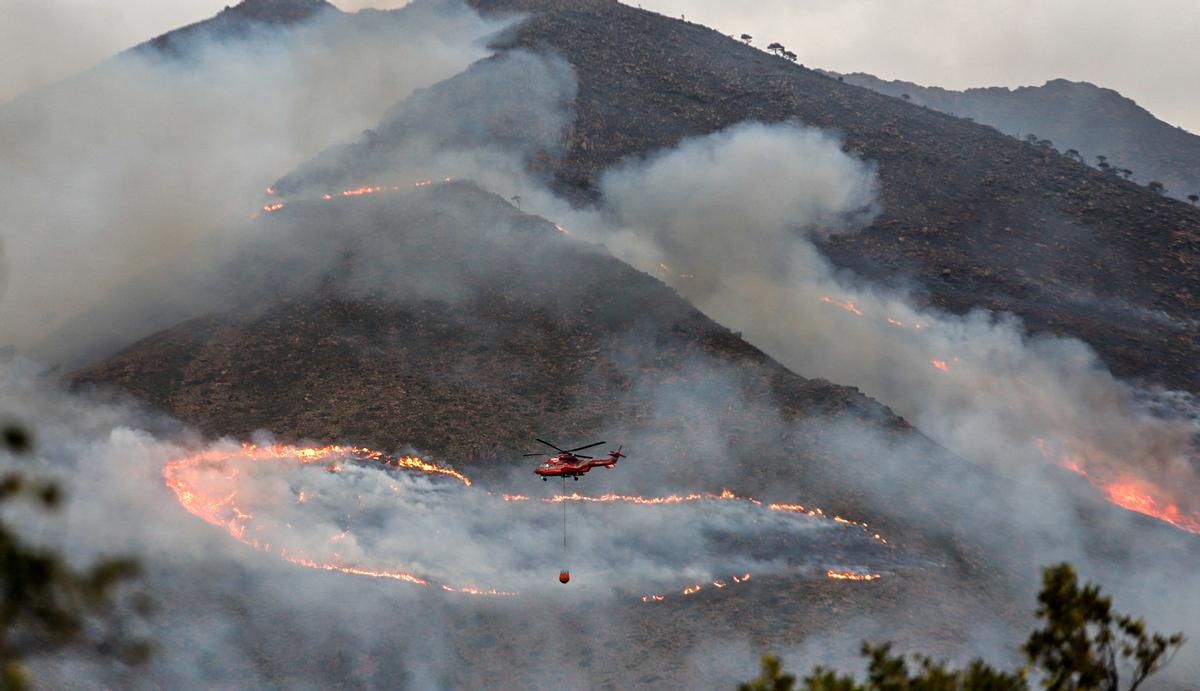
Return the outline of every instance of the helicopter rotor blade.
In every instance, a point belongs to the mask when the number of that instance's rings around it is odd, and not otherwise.
[[[531,453],[523,454],[523,457],[525,457],[544,456],[545,454],[541,452],[537,452],[535,453]]]
[[[602,441],[568,450],[566,452],[573,452],[590,448],[601,445],[607,443]]]
[[[579,454],[575,454],[573,455],[577,458],[587,459],[591,460],[595,457]]]
[[[539,438],[535,440],[560,452],[566,453],[566,451],[547,441],[546,441]]]

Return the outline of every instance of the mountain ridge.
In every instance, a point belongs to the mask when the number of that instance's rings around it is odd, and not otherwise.
[[[743,44],[712,29],[612,2],[567,5],[546,0],[477,0],[473,5],[491,13],[527,12],[529,18],[499,40],[498,47],[555,51],[569,61],[580,77],[574,124],[562,157],[547,164],[546,171],[559,193],[584,206],[595,201],[598,176],[617,162],[673,146],[686,137],[709,133],[746,120],[793,121],[842,134],[846,147],[878,166],[882,214],[865,230],[824,240],[821,247],[834,263],[883,284],[908,286],[920,301],[957,314],[979,308],[1019,315],[1033,332],[1077,337],[1091,345],[1116,375],[1170,388],[1200,392],[1200,333],[1190,319],[1200,311],[1200,210],[1101,172],[1046,149],[1019,142],[993,129],[850,85]]]
[[[826,72],[832,76],[871,90],[995,127],[1005,133],[1018,138],[1033,134],[1039,142],[1048,140],[1059,152],[1076,151],[1083,161],[1095,165],[1096,156],[1103,156],[1112,175],[1127,170],[1130,177],[1144,185],[1152,181],[1164,182],[1167,194],[1184,201],[1191,194],[1200,194],[1200,136],[1164,122],[1129,98],[1112,89],[1064,79],[1053,79],[1040,86],[1002,87],[981,87],[956,90],[924,86],[901,80],[884,80],[869,74]]]

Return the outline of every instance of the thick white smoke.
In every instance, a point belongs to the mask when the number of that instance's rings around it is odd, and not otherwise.
[[[47,359],[75,364],[177,320],[181,307],[204,306],[207,298],[184,280],[235,254],[251,212],[264,203],[264,188],[280,175],[335,142],[350,139],[375,123],[386,109],[412,92],[455,74],[486,53],[483,38],[500,28],[456,2],[425,2],[391,14],[340,15],[329,11],[304,24],[249,41],[193,41],[188,57],[173,60],[151,51],[130,51],[81,76],[13,102],[0,111],[0,260],[9,279],[0,301],[0,346],[13,345]],[[89,319],[89,311],[106,305],[104,319]],[[111,303],[130,302],[125,313],[114,314]],[[127,285],[142,281],[133,295]]]
[[[931,535],[954,523],[987,541],[994,524],[1024,526],[1028,559],[1035,565],[1070,559],[1160,625],[1194,633],[1194,607],[1175,606],[1195,583],[1169,585],[1146,571],[1146,563],[1156,559],[1162,574],[1188,570],[1175,562],[1175,544],[1132,532],[1136,520],[1091,525],[1075,513],[1069,469],[1087,474],[1097,497],[1103,488],[1125,505],[1173,518],[1180,527],[1200,528],[1195,442],[1198,428],[1194,401],[1185,393],[1145,390],[1113,378],[1087,345],[1074,339],[1028,336],[1018,318],[977,311],[960,317],[920,308],[908,296],[868,285],[830,266],[810,240],[816,234],[851,229],[872,208],[873,173],[868,165],[842,153],[836,138],[795,126],[750,124],[684,142],[675,149],[610,170],[601,180],[602,209],[611,228],[593,227],[610,249],[648,272],[656,273],[713,318],[730,327],[798,373],[856,386],[900,413],[924,433],[1008,484],[1003,493],[983,476],[952,467],[939,470],[964,482],[930,477],[930,504],[944,513]],[[914,450],[898,447],[843,421],[823,426],[839,431],[845,451],[875,448],[876,464],[864,486],[879,502],[894,506],[900,496],[893,487],[922,483]],[[1189,656],[1172,671],[1181,680],[1196,669],[1197,658]],[[1141,555],[1118,564],[1107,550]]]
[[[978,313],[961,318],[919,310],[906,298],[863,286],[827,265],[808,237],[852,230],[875,213],[874,172],[829,135],[791,125],[743,125],[618,168],[603,177],[599,210],[572,210],[525,170],[526,156],[562,137],[575,91],[570,66],[553,56],[512,53],[461,74],[448,95],[425,92],[386,115],[393,124],[400,146],[332,162],[337,173],[361,174],[370,159],[369,184],[400,184],[416,179],[468,178],[593,240],[667,281],[706,312],[802,374],[858,385],[973,462],[1040,482],[1050,454],[1085,457],[1089,472],[1134,473],[1167,487],[1195,487],[1186,455],[1189,423],[1153,415],[1147,396],[1110,377],[1078,341],[1028,338],[1016,321]],[[384,281],[400,259],[386,234],[330,232],[311,244],[286,225],[237,223],[264,202],[260,189],[331,143],[351,138],[409,92],[457,73],[486,52],[478,40],[496,27],[453,4],[430,3],[407,9],[399,22],[333,18],[288,31],[276,47],[203,47],[197,64],[164,64],[131,54],[79,81],[0,111],[0,201],[8,211],[0,222],[9,279],[0,309],[0,339],[57,360],[95,355],[199,309],[211,309],[211,296],[190,289],[238,254],[248,233],[281,265],[329,268],[339,241],[362,239],[378,273],[359,276],[372,286],[414,290],[407,276]],[[456,659],[443,632],[487,619],[497,611],[416,601],[426,592],[417,586],[313,572],[252,549],[182,511],[160,476],[163,462],[204,445],[173,424],[57,392],[20,365],[1,373],[0,412],[32,421],[39,433],[38,467],[67,479],[72,498],[64,525],[44,531],[76,557],[131,551],[152,566],[151,585],[170,608],[158,621],[166,643],[151,678],[211,685],[264,686],[288,678],[287,659],[323,660],[330,644],[344,646],[348,655],[394,656],[394,640],[406,640],[405,679],[375,679],[376,685],[444,686]],[[220,471],[194,479],[239,494],[276,548],[370,568],[402,568],[450,583],[548,594],[558,588],[545,571],[560,555],[559,504],[509,503],[480,491],[348,464],[341,473],[286,463],[238,466],[236,482]],[[825,525],[735,503],[658,508],[570,505],[574,569],[609,576],[586,600],[614,602],[630,592],[716,579],[742,569],[774,574],[819,569]],[[753,405],[728,395],[725,378],[714,375],[708,388],[686,385],[651,392],[666,417],[691,415],[690,401],[725,395],[729,407]],[[911,454],[848,428],[844,444],[880,448],[879,477],[901,474]],[[704,459],[719,467],[730,444],[714,420],[701,440]],[[989,489],[971,486],[949,502],[973,523],[999,519],[996,513],[970,517],[973,501]],[[456,300],[456,275],[415,288],[421,298]],[[694,483],[700,474],[683,459],[662,459],[645,477],[669,470]],[[557,659],[572,652],[554,625],[545,626],[546,654]],[[129,300],[124,318],[85,319],[92,306],[110,303]],[[508,610],[507,630],[540,630],[538,615]],[[754,552],[738,539],[769,543],[784,535],[793,551]],[[540,113],[531,137],[526,119],[491,117],[525,108]],[[589,677],[573,667],[556,685],[583,684]],[[263,620],[299,634],[283,638]],[[469,271],[493,271],[483,256]],[[296,501],[305,486],[321,499]],[[1069,520],[1068,507],[1044,510]],[[428,641],[408,642],[417,626]],[[886,487],[867,487],[886,502]]]
[[[26,421],[38,431],[35,452],[20,462],[25,471],[59,480],[68,496],[63,515],[22,514],[23,534],[63,552],[82,565],[105,555],[132,554],[148,568],[142,587],[162,607],[145,629],[159,647],[147,670],[108,668],[101,677],[115,683],[127,673],[148,683],[173,684],[194,676],[197,683],[259,684],[278,675],[253,676],[254,634],[208,612],[213,606],[282,619],[321,616],[364,651],[385,634],[375,617],[354,618],[380,596],[418,613],[422,620],[494,600],[517,622],[542,617],[565,592],[554,576],[560,566],[574,572],[568,599],[572,608],[629,606],[645,595],[661,594],[677,607],[684,585],[706,589],[752,587],[746,580],[784,575],[820,578],[828,568],[884,572],[905,564],[906,557],[857,526],[735,499],[702,499],[654,506],[625,502],[566,502],[567,544],[563,545],[564,504],[544,501],[558,492],[558,482],[537,485],[521,500],[447,478],[387,468],[375,461],[336,456],[318,463],[302,463],[298,457],[251,458],[232,440],[206,444],[171,422],[123,406],[64,392],[37,366],[20,359],[0,363],[0,416]],[[309,656],[329,655],[319,627],[289,628],[288,643]],[[322,577],[328,564],[376,574],[406,572],[429,582],[425,585],[347,573]],[[50,679],[88,674],[70,657],[36,667]],[[419,669],[419,654],[392,652],[391,674]],[[181,465],[165,479],[163,468],[201,449],[213,459]],[[219,527],[184,512],[179,496],[185,496],[191,507],[225,522]],[[222,650],[224,672],[208,671],[204,656]],[[500,591],[503,595],[446,594],[440,587]],[[424,664],[445,658],[445,648],[424,652]],[[524,469],[510,485],[527,489],[531,481]],[[16,461],[0,453],[6,467]]]
[[[1176,409],[1188,409],[1188,397],[1139,390],[1111,377],[1086,344],[1070,339],[1028,336],[1017,318],[978,312],[960,317],[916,308],[908,297],[866,286],[832,268],[810,241],[811,235],[853,227],[873,205],[873,174],[867,165],[843,153],[835,138],[791,125],[750,125],[687,141],[673,151],[608,172],[601,184],[605,204],[621,228],[605,240],[613,251],[667,281],[715,320],[742,331],[747,339],[799,373],[854,385],[896,410],[924,432],[964,457],[1014,475],[1037,471],[1051,462],[1076,463],[1100,483],[1137,478],[1160,488],[1159,501],[1176,504],[1182,515],[1195,515],[1200,478],[1189,459],[1197,423]]]

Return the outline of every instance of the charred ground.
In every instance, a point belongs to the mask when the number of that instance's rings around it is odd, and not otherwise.
[[[880,282],[910,287],[931,304],[957,313],[979,308],[1020,315],[1033,331],[1078,337],[1093,346],[1115,375],[1200,392],[1200,327],[1193,318],[1200,310],[1200,210],[1067,159],[1055,151],[1017,141],[993,129],[852,86],[743,44],[705,27],[604,0],[583,3],[543,0],[476,0],[475,5],[489,12],[526,12],[530,16],[502,44],[556,52],[571,62],[579,77],[574,126],[563,157],[540,162],[562,193],[582,204],[593,200],[598,176],[615,162],[674,145],[685,137],[708,133],[745,120],[792,120],[842,133],[846,147],[878,165],[882,214],[862,232],[829,239],[822,248],[834,262]]]

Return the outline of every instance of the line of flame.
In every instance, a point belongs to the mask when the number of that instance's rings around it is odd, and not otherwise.
[[[864,581],[871,581],[880,579],[882,576],[879,574],[851,571],[833,570],[831,569],[826,571],[826,577],[839,580]]]
[[[1038,438],[1034,442],[1045,457],[1060,466],[1081,476],[1102,493],[1108,501],[1121,507],[1165,522],[1187,532],[1200,534],[1200,512],[1185,513],[1172,501],[1160,497],[1161,490],[1150,482],[1121,473],[1114,479],[1103,479],[1098,473],[1089,471],[1087,458],[1063,452],[1054,452],[1044,439]]]
[[[162,470],[165,482],[173,491],[182,506],[192,514],[213,525],[223,528],[234,539],[259,551],[272,552],[271,546],[246,535],[246,522],[254,517],[231,505],[236,493],[208,501],[191,490],[183,476],[185,470],[203,464],[215,464],[233,458],[246,458],[254,460],[277,459],[294,459],[303,464],[321,463],[340,457],[351,456],[359,460],[370,460],[397,467],[454,478],[468,486],[472,483],[466,476],[452,469],[433,464],[416,457],[409,456],[394,458],[380,452],[360,447],[332,445],[321,447],[296,447],[288,445],[268,445],[243,444],[241,448],[233,450],[205,450],[186,457],[169,461]],[[428,580],[402,570],[378,569],[332,562],[318,562],[301,555],[291,555],[281,548],[278,555],[284,560],[301,566],[362,576],[391,579],[424,586],[434,585]],[[446,584],[439,584],[444,591],[475,595],[512,596],[514,592]],[[239,469],[231,468],[227,480],[236,477]],[[341,469],[334,462],[327,467],[335,471]],[[300,492],[297,500],[302,503],[307,498]]]

